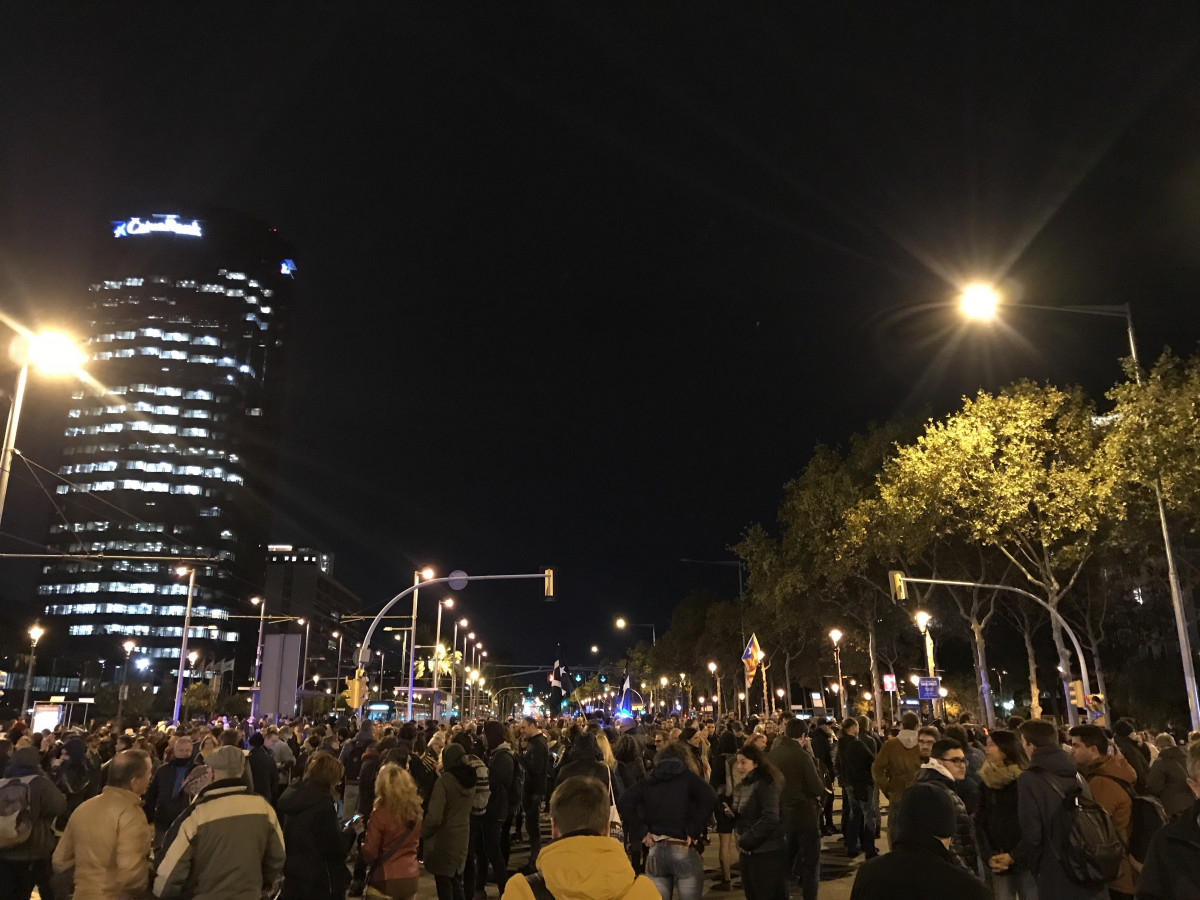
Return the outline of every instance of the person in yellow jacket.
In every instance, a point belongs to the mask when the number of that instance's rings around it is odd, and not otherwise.
[[[589,776],[573,776],[559,783],[550,798],[551,842],[537,857],[537,875],[514,874],[506,883],[502,900],[618,900],[661,900],[659,891],[647,876],[635,874],[622,843],[609,836],[610,798],[607,784]]]
[[[73,870],[74,900],[139,900],[148,894],[153,830],[142,809],[142,797],[149,785],[154,770],[149,755],[143,750],[126,750],[114,756],[108,767],[108,782],[99,795],[83,802],[71,815],[52,858],[52,864],[57,876],[70,878]]]

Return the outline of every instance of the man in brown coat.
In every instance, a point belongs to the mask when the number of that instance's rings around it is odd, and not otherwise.
[[[1132,800],[1129,792],[1134,789],[1138,773],[1122,755],[1109,755],[1109,741],[1102,729],[1094,725],[1080,725],[1070,729],[1071,751],[1080,772],[1086,780],[1095,800],[1109,815],[1122,841],[1128,844],[1131,834]],[[1136,883],[1129,857],[1125,857],[1118,878],[1108,884],[1110,898],[1114,900],[1132,899],[1136,891]]]
[[[82,803],[71,816],[52,858],[55,872],[61,874],[74,870],[74,900],[128,900],[145,897],[149,887],[150,859],[153,830],[141,808],[142,796],[148,788],[153,772],[149,755],[143,750],[127,750],[114,756],[108,767],[108,781],[101,794]]]
[[[901,717],[899,734],[886,740],[875,757],[871,772],[875,784],[887,798],[889,803],[888,828],[890,841],[895,839],[896,813],[901,796],[915,781],[917,773],[922,763],[922,756],[918,743],[919,718],[915,713],[907,712]]]

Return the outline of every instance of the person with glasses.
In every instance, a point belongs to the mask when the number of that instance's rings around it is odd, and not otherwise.
[[[953,739],[945,738],[932,744],[930,760],[924,764],[918,772],[915,784],[932,784],[946,791],[955,805],[957,828],[951,844],[951,852],[963,866],[975,876],[982,879],[973,818],[960,793],[960,787],[967,775],[967,758],[961,743]],[[901,808],[904,802],[902,797]]]

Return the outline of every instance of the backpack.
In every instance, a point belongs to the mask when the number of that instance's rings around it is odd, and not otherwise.
[[[1058,816],[1057,839],[1050,842],[1055,854],[1069,880],[1083,887],[1098,890],[1119,876],[1126,850],[1109,815],[1095,800],[1083,779],[1077,775],[1079,788],[1067,793],[1049,778],[1042,778],[1062,800]],[[1040,776],[1040,770],[1030,768],[1035,772]]]
[[[472,801],[471,816],[482,816],[486,812],[491,796],[488,767],[484,761],[475,755],[466,755],[463,761],[472,766],[476,775],[476,781]]]
[[[1126,782],[1112,776],[1100,773],[1100,777],[1108,778],[1121,786],[1131,798],[1130,838],[1127,847],[1129,855],[1139,863],[1144,863],[1151,840],[1155,834],[1168,820],[1164,807],[1158,798],[1151,795],[1139,794]]]
[[[365,744],[361,744],[357,741],[353,741],[350,747],[350,751],[347,755],[345,766],[345,778],[347,782],[359,780],[362,764],[362,759],[365,748]]]
[[[31,783],[36,775],[9,778],[0,782],[0,849],[7,849],[21,844],[29,839],[33,826],[33,817],[31,805]]]

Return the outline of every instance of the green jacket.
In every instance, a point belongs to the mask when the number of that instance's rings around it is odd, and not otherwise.
[[[781,815],[785,820],[799,828],[818,828],[819,816],[825,793],[825,785],[817,769],[814,757],[794,740],[786,737],[779,737],[768,755],[769,760],[783,773],[785,779],[780,801]]]
[[[435,782],[430,795],[429,807],[422,824],[421,835],[424,842],[424,863],[427,870],[434,875],[451,876],[464,872],[468,853],[471,815],[476,777],[473,766],[459,764],[444,771]]]

